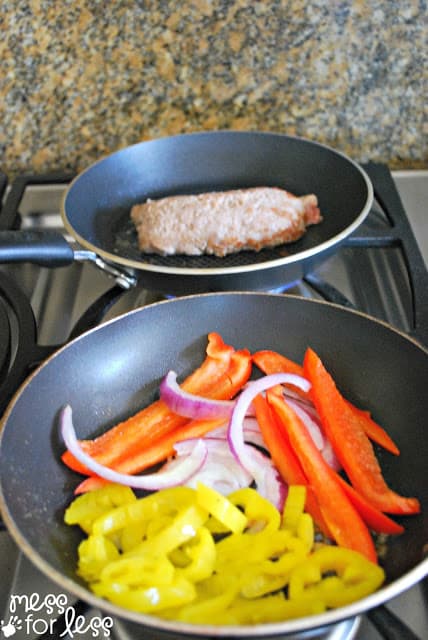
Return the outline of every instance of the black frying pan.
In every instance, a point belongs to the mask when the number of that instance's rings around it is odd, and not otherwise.
[[[83,248],[89,251],[85,258],[98,258],[138,279],[144,287],[172,294],[227,290],[266,290],[281,286],[301,277],[317,263],[329,256],[362,222],[368,213],[373,199],[372,185],[366,173],[355,163],[344,155],[328,147],[307,140],[270,133],[224,131],[180,135],[141,143],[121,150],[99,161],[80,174],[67,189],[63,203],[63,220],[67,229]],[[186,194],[253,186],[280,186],[297,195],[312,193],[317,195],[324,219],[322,224],[309,228],[305,236],[297,242],[258,252],[244,251],[221,258],[213,256],[188,257],[184,256],[163,257],[139,252],[136,233],[128,215],[133,204],[173,194]],[[0,262],[24,261],[41,262],[47,266],[58,266],[82,258],[58,234],[30,232],[3,232],[0,236]]]
[[[428,537],[428,485],[427,481],[428,439],[426,435],[428,352],[416,342],[390,327],[363,314],[327,303],[297,297],[255,293],[218,293],[179,298],[149,306],[129,313],[81,336],[47,360],[19,390],[4,415],[0,449],[0,501],[4,519],[17,543],[36,565],[62,588],[114,615],[136,624],[130,636],[155,640],[192,635],[210,637],[298,637],[312,629],[317,637],[326,625],[354,616],[387,601],[423,578],[428,572],[428,559],[424,559]],[[57,419],[60,408],[67,403],[71,404],[78,437],[91,437],[134,412],[153,399],[161,378],[170,367],[185,376],[203,360],[207,333],[215,330],[237,348],[244,347],[254,350],[272,347],[300,361],[308,344],[317,351],[337,380],[341,389],[351,401],[372,411],[375,418],[386,427],[401,449],[401,456],[397,458],[384,452],[379,454],[386,479],[396,491],[420,498],[422,515],[402,519],[406,532],[390,541],[383,561],[388,582],[376,593],[352,605],[320,615],[287,622],[253,627],[217,628],[172,623],[125,611],[94,597],[75,574],[78,531],[62,524],[63,513],[80,478],[60,463],[63,447],[58,434]]]

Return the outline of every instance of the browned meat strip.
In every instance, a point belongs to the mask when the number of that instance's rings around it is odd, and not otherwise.
[[[308,225],[319,223],[322,219],[315,194],[297,197],[282,189],[273,187],[257,187],[253,188],[199,194],[171,196],[157,200],[149,200],[132,208],[131,217],[137,229],[139,246],[142,252],[166,255],[181,254],[191,255],[212,254],[222,257],[230,253],[246,249],[255,250],[295,241],[303,235]]]

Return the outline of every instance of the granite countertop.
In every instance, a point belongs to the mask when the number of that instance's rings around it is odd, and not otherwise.
[[[267,130],[301,136],[334,146],[361,162],[369,159],[388,163],[391,168],[424,168],[427,164],[426,82],[427,78],[426,1],[411,0],[367,2],[357,0],[252,2],[248,0],[223,1],[193,0],[188,2],[80,1],[31,0],[14,2],[1,2],[0,23],[0,124],[0,168],[11,177],[18,172],[40,172],[57,169],[79,171],[106,153],[143,140],[185,132],[220,129]]]

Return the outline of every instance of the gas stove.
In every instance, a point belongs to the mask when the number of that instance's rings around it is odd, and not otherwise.
[[[365,168],[372,180],[375,192],[375,204],[363,225],[347,239],[337,252],[300,281],[285,285],[282,291],[305,297],[324,299],[356,308],[385,321],[428,345],[428,279],[426,265],[428,258],[428,229],[424,205],[428,197],[428,171],[390,173],[387,166],[369,163]],[[164,294],[138,287],[124,287],[123,282],[87,263],[76,262],[70,266],[51,269],[31,264],[11,264],[0,266],[0,415],[20,384],[33,368],[57,348],[89,328],[127,311],[164,298]],[[13,596],[37,594],[41,602],[47,594],[62,594],[61,590],[37,570],[18,549],[4,526],[0,524],[0,635],[18,640],[32,638],[71,637],[66,628],[56,626],[54,632],[41,616],[31,627],[14,623],[11,607]],[[59,212],[62,196],[72,176],[60,174],[21,176],[10,185],[0,173],[0,229],[54,229],[66,235]],[[428,591],[422,582],[388,603],[387,611],[406,623],[421,640],[426,637],[428,626]],[[380,635],[374,613],[343,622],[325,630],[323,638],[331,640],[371,640],[403,638],[394,628],[394,617]],[[109,632],[111,638],[134,638],[134,634],[123,621],[115,620]],[[90,609],[83,603],[74,603],[71,594],[68,599],[87,621],[101,619],[101,612]],[[77,637],[84,640],[95,637],[93,627],[89,623]]]

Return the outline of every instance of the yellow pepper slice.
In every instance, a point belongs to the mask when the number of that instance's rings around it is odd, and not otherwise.
[[[283,510],[282,517],[281,527],[294,532],[296,531],[299,520],[304,511],[306,496],[306,487],[302,485],[292,485],[288,487],[288,491]]]
[[[82,577],[89,582],[96,580],[105,566],[119,558],[119,553],[113,542],[103,536],[91,535],[81,542],[78,548],[78,568],[77,573]]]
[[[302,513],[299,517],[297,522],[296,531],[297,536],[303,543],[305,548],[308,553],[312,550],[314,543],[315,531],[314,522],[311,516],[306,513]]]
[[[241,579],[242,583],[240,594],[246,598],[251,599],[256,599],[284,588],[287,584],[288,580],[287,574],[270,574],[264,572],[255,566],[253,566],[244,573]]]
[[[223,612],[218,612],[217,617],[216,624],[237,625],[249,625],[260,624],[270,622],[280,622],[284,620],[321,613],[325,610],[325,606],[321,601],[307,599],[302,601],[291,601],[285,598],[282,592],[256,599],[236,598],[234,602]]]
[[[176,574],[194,582],[198,582],[211,576],[214,570],[216,554],[215,542],[210,532],[204,527],[200,527],[195,538],[184,545],[182,545],[182,549],[190,561],[183,567],[177,567]]]
[[[118,583],[134,587],[157,585],[171,584],[175,575],[174,567],[165,554],[154,556],[150,554],[128,557],[126,554],[115,561],[110,562],[101,570],[100,577],[101,582],[112,583]]]
[[[91,584],[91,589],[96,595],[106,598],[115,604],[137,612],[146,613],[158,612],[171,607],[181,606],[190,602],[196,598],[196,592],[194,584],[182,577],[177,577],[169,584],[165,584],[138,588],[134,588],[115,582],[99,582]]]
[[[194,504],[187,507],[182,510],[165,526],[155,534],[148,538],[128,553],[137,555],[143,553],[151,553],[158,554],[163,553],[168,554],[173,550],[195,537],[200,527],[204,524],[208,517],[208,513],[198,505]]]
[[[234,533],[238,533],[243,531],[247,525],[248,519],[231,501],[218,492],[205,485],[198,483],[196,488],[198,504],[203,507],[213,516],[228,529]]]
[[[227,496],[231,503],[242,508],[244,513],[248,520],[248,528],[256,527],[256,530],[275,531],[279,529],[281,521],[281,517],[279,512],[274,505],[250,487],[239,489]]]
[[[225,578],[216,574],[196,585],[197,595],[194,601],[184,607],[166,612],[168,617],[193,624],[218,624],[218,618],[235,599],[239,591],[239,581],[237,577]]]
[[[288,591],[290,600],[319,599],[324,602],[327,607],[339,607],[355,601],[375,591],[384,581],[385,575],[382,568],[366,559],[363,555],[353,550],[326,545],[317,549],[304,561],[293,569],[290,576]],[[332,572],[337,575],[322,576]]]
[[[172,515],[177,513],[183,506],[191,504],[194,499],[194,491],[187,487],[175,487],[164,491],[154,493],[130,503],[124,504],[106,512],[94,521],[92,529],[94,533],[101,535],[107,535],[113,533],[137,522],[148,521],[161,515]]]
[[[146,534],[147,528],[147,524],[145,521],[141,521],[125,526],[117,535],[118,545],[123,552],[126,552],[131,550],[142,542]]]
[[[65,523],[69,525],[79,525],[87,534],[91,533],[93,522],[99,517],[116,507],[129,504],[138,500],[131,488],[116,484],[109,484],[96,491],[83,494],[74,499],[74,500],[66,510],[64,518]]]
[[[304,549],[303,543],[296,538],[297,542],[291,543],[292,536],[290,532],[283,530],[271,531],[264,529],[258,533],[251,533],[245,532],[241,534],[235,534],[225,538],[216,544],[217,552],[216,569],[224,571],[237,570],[242,566],[246,566],[250,563],[259,563],[269,559],[277,559],[286,551],[290,550],[290,544],[296,548]]]

